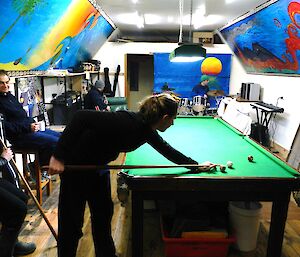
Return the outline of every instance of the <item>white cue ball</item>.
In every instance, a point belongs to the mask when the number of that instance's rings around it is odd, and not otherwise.
[[[232,161],[228,161],[227,163],[227,167],[230,168],[234,167],[233,166],[233,162]]]

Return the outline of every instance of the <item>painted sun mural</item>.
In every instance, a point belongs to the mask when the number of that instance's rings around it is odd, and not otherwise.
[[[0,18],[1,22],[0,29],[0,68],[7,70],[46,70],[49,68],[70,69],[77,66],[82,61],[86,61],[92,59],[101,46],[104,44],[115,28],[113,24],[106,19],[88,0],[5,0],[1,2],[1,9]]]
[[[248,73],[278,74],[293,75],[300,75],[300,65],[299,67],[300,56],[300,1],[282,0],[272,2],[264,8],[249,16],[241,19],[237,22],[220,30],[221,34],[241,62],[243,66]]]
[[[207,54],[207,57],[203,60],[195,62],[169,62],[169,53],[154,53],[154,80],[153,93],[160,93],[166,91],[171,91],[181,98],[187,98],[191,100],[199,94],[194,91],[194,87],[197,87],[203,78],[208,79],[208,85],[209,90],[219,90],[224,92],[224,95],[228,95],[229,91],[231,64],[231,54]],[[216,107],[216,101],[215,97],[207,97],[211,107]]]

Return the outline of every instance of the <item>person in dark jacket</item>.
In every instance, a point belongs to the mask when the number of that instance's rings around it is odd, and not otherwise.
[[[103,92],[105,85],[103,81],[101,80],[97,80],[95,83],[95,85],[91,87],[91,88],[87,94],[84,98],[84,109],[89,109],[101,111],[110,111],[110,107],[108,106],[108,102]]]
[[[207,93],[209,90],[208,83],[209,85],[210,79],[209,81],[209,76],[205,75],[203,75],[202,74],[200,83],[193,87],[192,92],[193,92],[193,96],[202,96],[208,98]]]
[[[118,157],[119,153],[133,151],[143,144],[148,143],[167,158],[178,164],[196,164],[198,162],[186,156],[172,147],[158,134],[157,130],[163,132],[172,125],[177,113],[178,102],[168,94],[152,95],[145,99],[141,104],[139,112],[118,111],[114,112],[100,112],[89,110],[78,111],[63,133],[50,160],[48,173],[52,174],[61,173],[61,180],[59,202],[58,257],[72,257],[76,256],[78,241],[82,234],[83,219],[86,201],[90,207],[94,244],[97,257],[115,257],[115,249],[111,233],[111,220],[113,213],[113,206],[111,198],[109,171],[105,170],[64,172],[65,165],[105,165]]]
[[[38,150],[40,157],[40,166],[47,165],[55,147],[58,140],[60,136],[60,133],[53,131],[49,129],[41,130],[39,123],[32,118],[28,116],[26,112],[15,96],[12,95],[9,90],[9,85],[10,79],[5,70],[0,70],[0,113],[2,113],[4,117],[4,125],[7,138],[12,145],[16,148],[26,148],[31,149]]]
[[[16,176],[10,170],[8,166],[8,161],[12,160],[13,154],[10,149],[4,149],[0,157],[0,221],[2,225],[0,233],[0,257],[12,257],[13,255],[17,256],[30,254],[35,251],[36,247],[34,243],[27,243],[18,241],[18,236],[25,217],[27,213],[27,205],[28,197],[24,192],[20,190],[18,182]]]

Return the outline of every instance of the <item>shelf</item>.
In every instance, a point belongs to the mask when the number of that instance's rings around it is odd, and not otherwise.
[[[87,74],[84,72],[80,73],[76,73],[60,74],[48,74],[38,75],[38,77],[68,77],[81,76]]]

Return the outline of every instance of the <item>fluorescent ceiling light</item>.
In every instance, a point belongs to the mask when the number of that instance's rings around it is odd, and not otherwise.
[[[174,17],[172,16],[168,16],[167,19],[168,23],[172,23],[174,21]]]
[[[224,19],[224,17],[220,15],[210,15],[206,16],[197,16],[193,18],[194,29],[198,29],[202,27],[200,26],[209,25],[217,24]]]
[[[138,24],[136,24],[138,28],[144,28],[144,20],[143,16],[138,16],[137,23]]]
[[[230,4],[238,0],[226,0],[225,2],[226,4]]]
[[[158,15],[152,14],[144,14],[145,24],[151,25],[156,24],[158,24],[162,22],[162,17]]]
[[[206,8],[205,4],[203,4],[199,6],[196,10],[194,16],[200,15],[198,16],[204,16],[206,13]]]
[[[133,0],[131,1],[135,4],[138,3],[138,0]]]
[[[187,44],[183,44],[178,47],[172,51],[169,55],[169,60],[172,62],[193,62],[201,60],[205,58],[206,56],[206,49],[201,46],[200,44],[195,44],[189,43]]]
[[[188,15],[184,15],[182,19],[182,24],[186,26],[188,26],[190,23],[190,14],[186,14]],[[179,23],[180,25],[180,21],[179,19]]]
[[[119,14],[116,18],[116,19],[118,22],[128,24],[135,25],[137,22],[138,17],[137,12],[133,12],[135,13],[125,13]]]
[[[119,15],[116,17],[116,21],[118,21],[118,22],[132,25],[136,25],[139,28],[143,28],[144,26],[144,20],[143,16],[138,14],[138,12],[133,12],[135,13],[123,13]]]

